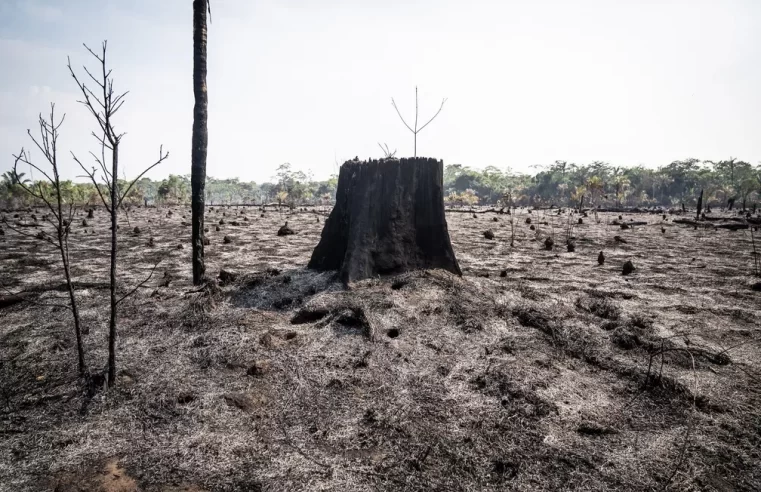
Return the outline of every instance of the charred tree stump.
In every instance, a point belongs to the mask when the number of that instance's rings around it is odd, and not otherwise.
[[[703,190],[702,188],[697,202],[697,205],[696,220],[699,220],[701,216],[703,200]]]
[[[452,249],[445,216],[443,200],[443,161],[428,158],[377,159],[366,162],[348,161],[341,166],[336,195],[336,204],[325,224],[319,243],[313,252],[308,268],[321,271],[338,270],[341,280],[345,283],[385,274],[394,274],[417,269],[439,268],[461,275],[461,271]]]

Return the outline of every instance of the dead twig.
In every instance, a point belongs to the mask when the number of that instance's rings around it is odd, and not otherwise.
[[[403,123],[414,135],[414,157],[416,157],[417,141],[417,134],[430,124],[439,114],[442,110],[447,98],[443,99],[437,112],[424,124],[418,129],[418,89],[416,85],[415,90],[415,118],[414,127],[411,127],[405,120],[401,114],[393,98],[392,99],[392,105]]]
[[[163,261],[164,257],[161,257],[154,265],[147,277],[126,294],[117,300],[117,305],[126,299],[131,296],[141,288],[151,279],[159,264]]]

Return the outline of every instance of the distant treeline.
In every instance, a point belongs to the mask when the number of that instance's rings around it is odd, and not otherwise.
[[[693,206],[702,189],[707,206],[718,206],[733,198],[738,207],[749,207],[761,198],[761,166],[733,159],[715,162],[687,159],[654,169],[642,167],[619,167],[603,162],[582,165],[560,161],[542,168],[535,174],[517,173],[491,166],[481,170],[458,164],[445,166],[444,183],[446,200],[449,205],[490,205],[511,203],[518,206],[558,206],[577,205],[584,195],[584,205],[622,206]],[[207,205],[279,203],[290,205],[331,204],[335,198],[337,175],[323,181],[315,180],[307,173],[292,170],[290,164],[282,164],[272,182],[259,183],[209,177],[206,186],[206,201]],[[136,183],[127,200],[131,204],[184,204],[190,202],[190,176],[172,175],[158,182],[145,177]],[[24,173],[9,171],[0,176],[0,206],[13,207],[32,205],[29,195],[24,193],[20,186],[41,187],[43,192],[49,192],[44,182],[30,182]],[[67,202],[83,205],[98,203],[98,193],[93,184],[67,181],[62,185]]]
[[[718,162],[689,159],[673,162],[665,166],[653,169],[640,166],[632,167],[619,167],[603,162],[582,165],[560,161],[545,167],[535,174],[515,173],[492,167],[478,170],[459,165],[450,165],[445,168],[444,183],[449,202],[465,204],[491,204],[511,202],[520,206],[557,206],[578,205],[583,195],[585,206],[680,206],[683,202],[687,207],[695,204],[702,188],[704,192],[704,204],[711,206],[727,203],[733,197],[739,207],[749,205],[761,197],[761,165],[753,165],[733,158]]]

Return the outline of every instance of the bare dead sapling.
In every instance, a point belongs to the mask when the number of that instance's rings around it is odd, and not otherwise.
[[[94,91],[77,76],[69,60],[67,66],[83,97],[80,103],[84,105],[95,119],[100,134],[92,132],[100,147],[100,155],[90,152],[97,165],[88,170],[77,156],[72,153],[74,159],[92,182],[105,208],[110,215],[111,223],[110,262],[110,310],[109,325],[108,386],[114,386],[116,374],[116,364],[115,345],[117,333],[117,312],[119,303],[138,289],[151,277],[153,273],[125,296],[117,298],[117,287],[118,215],[124,198],[128,195],[135,183],[149,171],[166,159],[169,155],[160,148],[158,160],[150,165],[133,180],[127,184],[124,191],[120,191],[118,181],[120,144],[125,134],[116,132],[113,120],[114,116],[124,104],[127,92],[119,93],[114,92],[114,81],[107,63],[107,42],[103,41],[100,54],[95,52],[85,45],[86,50],[97,60],[97,77],[84,65],[83,70],[96,86]],[[107,164],[107,156],[110,156],[110,168]]]
[[[87,379],[89,376],[82,337],[82,329],[76,295],[71,276],[68,239],[74,212],[73,200],[66,200],[62,192],[57,153],[58,146],[59,130],[65,119],[65,113],[58,122],[55,115],[55,105],[51,104],[49,120],[46,120],[40,113],[38,122],[39,128],[39,138],[35,137],[29,129],[27,132],[33,143],[42,153],[53,173],[46,171],[31,160],[28,153],[22,148],[18,155],[14,156],[14,173],[18,174],[18,163],[23,163],[38,171],[48,182],[50,186],[44,186],[42,181],[28,183],[21,181],[18,184],[25,192],[44,204],[50,214],[44,217],[54,228],[55,236],[43,235],[42,239],[53,245],[60,254],[69,300],[68,308],[72,313],[76,343],[79,375]],[[20,230],[15,230],[21,235],[32,235]]]
[[[416,151],[417,147],[417,134],[430,124],[439,114],[442,110],[447,98],[443,99],[437,112],[426,123],[419,127],[418,126],[419,107],[418,106],[418,89],[416,85],[415,90],[415,118],[413,127],[409,125],[402,116],[393,98],[392,99],[392,105],[405,126],[413,133],[414,139],[414,152],[413,157],[417,157]]]

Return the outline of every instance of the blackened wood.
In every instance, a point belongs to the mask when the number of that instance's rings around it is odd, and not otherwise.
[[[404,158],[345,162],[340,169],[335,206],[325,224],[320,241],[313,253],[308,267],[320,271],[338,270],[341,280],[345,283],[385,274],[394,274],[417,269],[441,268],[461,276],[461,271],[452,249],[445,216],[443,200],[443,161],[427,158]]]

